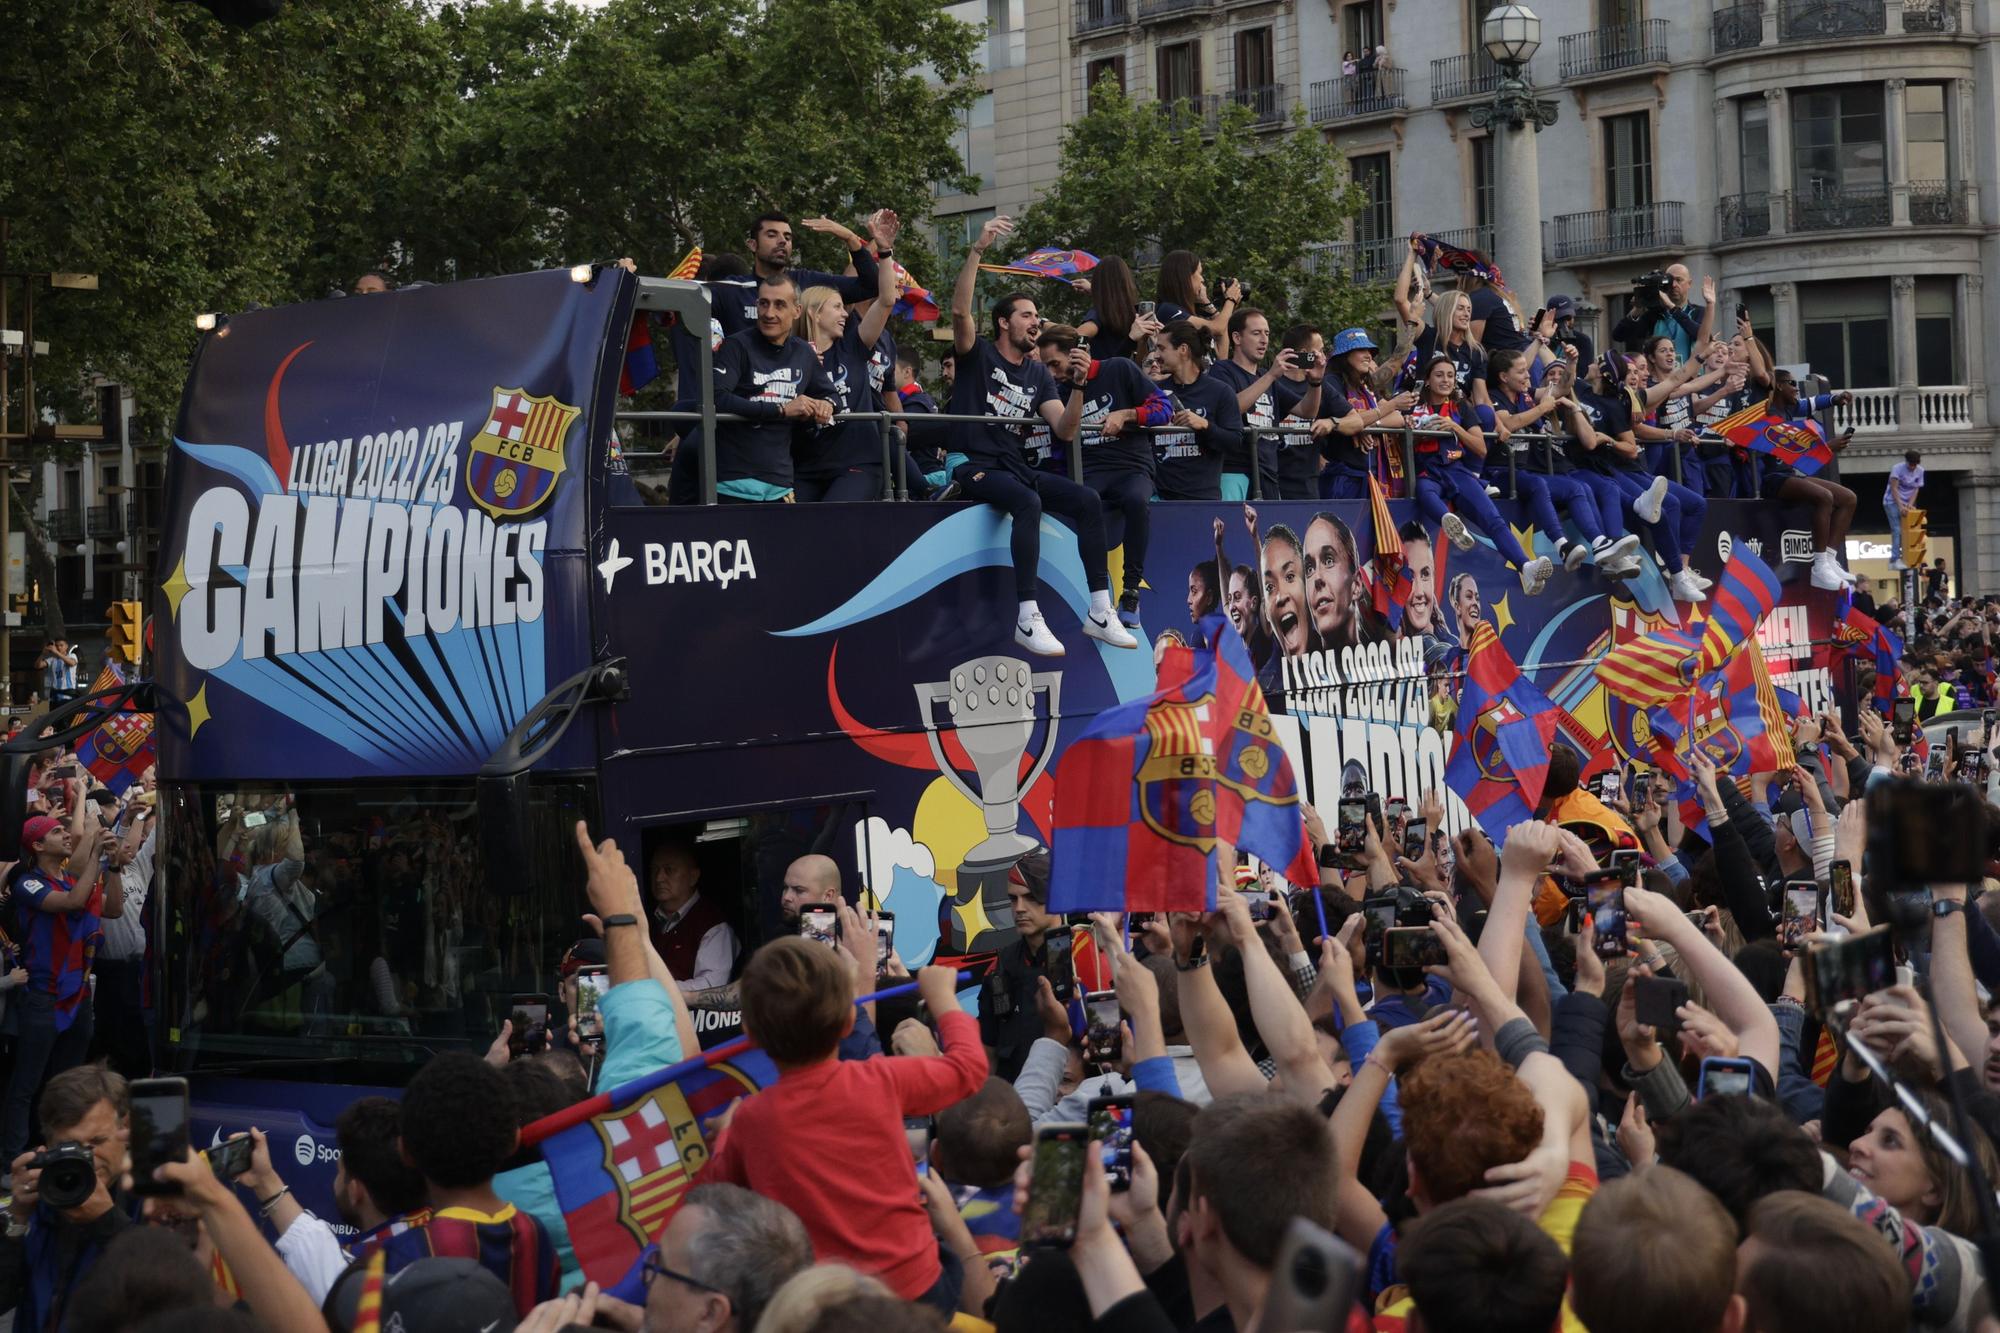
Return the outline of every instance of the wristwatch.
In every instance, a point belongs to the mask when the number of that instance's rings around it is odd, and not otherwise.
[[[628,913],[621,913],[605,917],[602,921],[602,926],[606,931],[618,927],[635,927],[639,925],[638,918]]]
[[[1930,906],[1930,913],[1933,918],[1940,918],[1956,913],[1968,911],[1969,904],[1962,900],[1935,900]]]

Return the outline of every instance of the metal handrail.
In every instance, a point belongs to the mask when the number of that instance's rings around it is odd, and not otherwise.
[[[884,444],[884,501],[909,501],[903,466],[907,456],[907,440],[893,430],[894,423],[989,424],[1001,419],[982,414],[859,412],[834,414],[833,423],[879,422]],[[1406,479],[1417,476],[1416,441],[1421,438],[1457,438],[1450,430],[1412,427],[1407,421],[1401,428],[1370,429],[1362,434],[1399,437]],[[700,422],[703,414],[680,409],[615,412],[614,420]],[[1256,441],[1267,436],[1281,439],[1310,433],[1301,427],[1280,425],[1271,427],[1244,426],[1244,434],[1254,453]],[[1555,444],[1573,438],[1566,432],[1513,431],[1508,440],[1537,444]],[[1074,445],[1068,449],[1069,479],[1082,484],[1082,446]],[[1518,498],[1517,450],[1507,448],[1507,478],[1509,493]],[[1172,426],[1148,427],[1133,425],[1119,433],[1153,435],[1180,433],[1186,428]],[[711,477],[715,464],[713,435],[702,440],[702,466]],[[1252,500],[1265,500],[1261,471],[1254,467],[1249,475]],[[1671,449],[1674,482],[1684,483],[1680,447]],[[638,452],[623,451],[624,459],[668,457],[666,450]],[[755,419],[717,412],[712,419],[718,423],[747,423]],[[1753,487],[1760,482],[1758,454],[1751,452]],[[1547,457],[1546,475],[1555,475],[1553,451]],[[1697,436],[1722,439],[1705,431]]]

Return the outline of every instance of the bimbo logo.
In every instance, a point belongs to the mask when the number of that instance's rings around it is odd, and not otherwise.
[[[1811,532],[1806,530],[1784,530],[1781,539],[1781,558],[1783,562],[1802,563],[1809,563],[1814,559],[1815,550]]]

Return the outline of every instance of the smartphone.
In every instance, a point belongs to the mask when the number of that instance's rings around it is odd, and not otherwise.
[[[1787,880],[1784,887],[1784,896],[1779,934],[1781,944],[1795,948],[1804,942],[1805,937],[1819,929],[1819,892],[1815,882],[1796,880]]]
[[[1830,895],[1832,912],[1850,918],[1855,914],[1856,904],[1852,865],[1848,860],[1836,860],[1830,864]],[[1827,916],[1826,921],[1831,925],[1831,917]]]
[[[205,1150],[205,1154],[217,1179],[229,1182],[240,1176],[251,1167],[254,1148],[254,1141],[247,1133],[228,1139]]]
[[[1538,307],[1535,311],[1525,330],[1531,337],[1539,326],[1546,313],[1546,307]]]
[[[139,1195],[176,1195],[182,1193],[180,1186],[155,1180],[153,1173],[161,1164],[186,1161],[190,1150],[188,1083],[181,1077],[133,1080],[129,1085],[129,1120],[132,1193]]]
[[[2000,712],[1993,709],[1986,709],[1981,712],[1982,727],[1985,739],[1984,744],[1991,744],[1997,739],[1994,734],[1996,721],[2000,721]]]
[[[1623,886],[1627,888],[1638,887],[1641,864],[1641,855],[1638,849],[1614,849],[1609,855],[1608,868],[1619,872]]]
[[[1093,1098],[1087,1103],[1090,1140],[1099,1145],[1102,1163],[1113,1191],[1129,1190],[1131,1177],[1134,1096],[1127,1095]]]
[[[838,914],[832,906],[809,906],[802,910],[800,916],[800,935],[805,939],[832,947],[837,947],[838,929]]]
[[[1677,1009],[1688,1002],[1689,992],[1686,983],[1677,978],[1649,976],[1634,978],[1635,1018],[1639,1024],[1652,1027],[1656,1034],[1665,1034],[1680,1027]]]
[[[1154,315],[1156,311],[1156,303],[1152,301],[1138,301],[1136,307],[1138,316],[1145,317]]]
[[[243,828],[247,830],[260,828],[270,820],[271,816],[266,811],[253,811],[246,814],[241,822]]]
[[[1897,744],[1906,746],[1912,743],[1914,725],[1916,716],[1914,699],[1907,697],[1899,697],[1892,703],[1891,724],[1892,737]]]
[[[1319,354],[1310,350],[1304,350],[1296,354],[1296,365],[1301,368],[1308,369],[1315,367],[1319,364]]]
[[[548,1018],[551,998],[545,994],[515,994],[510,1001],[510,1013],[511,1029],[509,1037],[509,1052],[515,1056],[538,1053],[548,1047]]]
[[[1383,965],[1388,968],[1409,969],[1446,965],[1449,960],[1444,944],[1428,927],[1390,927],[1383,932]]]
[[[1608,803],[1621,799],[1623,785],[1620,775],[1614,770],[1603,774],[1600,779],[1599,794],[1601,800]]]
[[[1340,853],[1349,859],[1349,863],[1358,865],[1365,851],[1367,804],[1364,798],[1344,798],[1339,802],[1336,841]]]
[[[1033,1145],[1029,1193],[1020,1224],[1020,1243],[1029,1246],[1067,1248],[1075,1240],[1082,1199],[1082,1188],[1089,1142],[1089,1126],[1078,1123],[1057,1123],[1038,1127]]]
[[[1381,965],[1383,960],[1383,942],[1386,932],[1396,926],[1397,908],[1393,899],[1375,899],[1364,899],[1363,906],[1365,917],[1363,928],[1364,946],[1368,964],[1372,966]]]
[[[1258,1319],[1259,1327],[1274,1330],[1331,1330],[1347,1328],[1357,1300],[1363,1263],[1360,1255],[1329,1232],[1303,1218],[1295,1217],[1289,1224],[1272,1269],[1264,1308]]]
[[[1887,923],[1868,931],[1813,947],[1807,955],[1806,977],[1809,1005],[1816,1014],[1826,1015],[1845,1002],[1858,999],[1895,984],[1896,976],[1892,928]]]
[[[1255,922],[1263,922],[1272,919],[1276,911],[1276,896],[1271,890],[1260,887],[1249,887],[1238,890],[1240,896],[1244,899],[1251,919]]]
[[[586,965],[576,972],[576,1026],[579,1039],[585,1041],[598,1041],[604,1037],[604,1027],[600,1004],[610,985],[607,967],[600,965]]]
[[[1120,1045],[1120,1009],[1118,997],[1113,990],[1087,992],[1084,998],[1085,1017],[1084,1060],[1103,1066],[1116,1064]]]
[[[1385,815],[1388,822],[1393,826],[1398,826],[1408,818],[1410,812],[1407,800],[1399,796],[1388,800],[1385,804]]]
[[[1405,824],[1403,833],[1402,854],[1405,859],[1414,861],[1421,858],[1427,850],[1429,838],[1428,826],[1423,820],[1419,819]]]
[[[1867,793],[1869,874],[1862,888],[1871,894],[1871,920],[1888,920],[1872,910],[1874,893],[1902,886],[1978,882],[1984,879],[1988,851],[1984,838],[1967,836],[1967,831],[1984,828],[1984,800],[1980,793],[1965,784],[1925,784],[1899,778],[1874,784]]]
[[[894,947],[895,921],[894,912],[878,911],[876,915],[876,959],[878,976],[886,972]]]
[[[1754,1083],[1753,1062],[1747,1058],[1732,1058],[1709,1056],[1702,1060],[1696,1096],[1698,1100],[1706,1100],[1713,1096],[1751,1095]]]
[[[1599,957],[1609,959],[1624,957],[1628,946],[1628,921],[1625,903],[1625,887],[1621,872],[1614,870],[1602,870],[1587,877],[1583,880],[1586,906],[1592,917],[1594,933],[1594,951]]]
[[[1055,999],[1067,1005],[1076,995],[1072,937],[1068,933],[1052,932],[1045,939],[1045,956],[1044,971],[1050,982]]]

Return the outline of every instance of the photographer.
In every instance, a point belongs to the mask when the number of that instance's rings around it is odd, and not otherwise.
[[[0,1240],[0,1311],[14,1311],[14,1328],[39,1331],[63,1329],[69,1297],[101,1257],[113,1238],[136,1221],[136,1205],[118,1185],[126,1162],[128,1101],[126,1079],[99,1064],[71,1069],[52,1078],[39,1099],[38,1110],[49,1147],[40,1153],[22,1153],[11,1161],[13,1187],[4,1240]]]
[[[1612,329],[1612,338],[1629,352],[1641,352],[1648,338],[1660,334],[1673,340],[1678,361],[1687,362],[1696,347],[1707,345],[1713,331],[1716,289],[1714,278],[1704,278],[1702,286],[1703,305],[1690,304],[1688,299],[1692,286],[1691,274],[1684,264],[1675,264],[1636,279],[1625,317]]]

